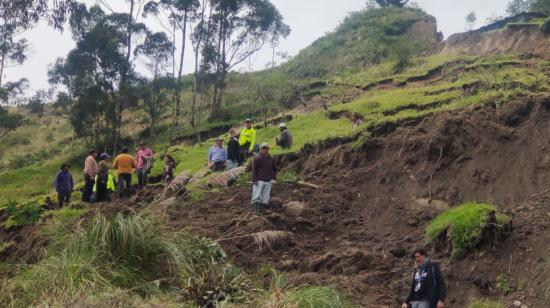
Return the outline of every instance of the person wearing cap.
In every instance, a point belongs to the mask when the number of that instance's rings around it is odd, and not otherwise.
[[[224,140],[220,137],[221,138],[217,138],[215,144],[209,149],[208,158],[208,167],[213,171],[221,171],[225,170],[227,159],[227,152],[225,148],[223,148],[223,144]]]
[[[252,156],[256,142],[256,132],[252,126],[252,122],[251,119],[246,119],[245,124],[245,128],[244,128],[240,131],[239,144],[245,156],[248,157]]]
[[[59,207],[63,207],[64,203],[70,203],[71,195],[74,187],[74,183],[73,178],[70,172],[71,165],[68,163],[64,163],[61,167],[55,178],[54,185],[58,195],[58,199]]]
[[[132,173],[136,165],[134,158],[130,155],[128,147],[122,147],[122,153],[118,155],[115,159],[113,164],[113,168],[118,170],[118,181],[119,197],[121,198],[130,193],[132,176]]]
[[[135,159],[136,163],[137,163],[136,172],[138,179],[138,184],[140,188],[146,187],[148,180],[148,174],[153,166],[152,160],[154,156],[154,152],[148,147],[144,141],[140,142],[140,147],[137,151]]]
[[[113,176],[109,174],[109,161],[111,157],[107,153],[103,153],[100,155],[99,170],[97,175],[96,175],[94,183],[92,201],[97,202],[111,201],[110,195],[115,189]]]
[[[98,165],[96,161],[99,153],[95,150],[90,150],[88,156],[85,161],[84,172],[84,188],[82,196],[82,202],[90,202],[90,199],[93,193],[94,178],[98,172]]]
[[[279,124],[280,133],[280,137],[276,137],[275,140],[277,145],[284,149],[288,149],[292,147],[292,140],[293,142],[292,136],[288,130],[286,123],[285,124],[284,122]]]
[[[276,179],[277,171],[275,161],[269,153],[269,145],[264,142],[261,146],[259,155],[253,160],[252,167],[253,193],[252,191],[252,206],[256,213],[261,214],[263,210],[269,203],[272,184],[272,181]]]
[[[238,139],[238,131],[235,129],[231,129],[229,132],[230,138],[227,149],[228,156],[227,159],[227,169],[230,170],[238,167],[242,165],[244,161],[244,157],[241,150]]]

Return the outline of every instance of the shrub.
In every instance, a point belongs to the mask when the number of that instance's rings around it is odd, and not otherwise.
[[[548,17],[540,27],[542,32],[546,34],[549,34],[550,32],[550,16],[549,19]]]
[[[34,202],[30,202],[26,203],[20,205],[15,202],[9,201],[6,209],[9,217],[3,224],[4,228],[8,229],[14,227],[21,226],[38,222],[42,214],[43,210],[38,204]]]
[[[489,219],[492,213],[496,213],[496,226],[497,230],[503,230],[505,225],[509,223],[510,219],[508,216],[497,212],[497,208],[494,205],[473,203],[467,203],[460,206],[447,210],[436,217],[426,228],[426,236],[429,241],[434,241],[443,236],[451,241],[452,245],[452,255],[455,256],[465,253],[476,247],[482,240],[483,231],[488,227]]]

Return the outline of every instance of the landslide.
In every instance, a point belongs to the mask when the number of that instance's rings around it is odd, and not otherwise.
[[[234,261],[245,268],[256,269],[263,264],[271,264],[280,270],[289,271],[290,284],[319,283],[337,284],[364,307],[381,307],[396,306],[406,293],[412,264],[406,255],[415,247],[424,243],[424,227],[441,211],[466,201],[488,202],[496,205],[512,218],[514,228],[509,238],[497,243],[482,246],[462,259],[452,261],[444,251],[434,251],[431,256],[441,261],[449,286],[449,307],[466,307],[471,300],[484,297],[497,298],[506,303],[518,300],[532,307],[543,307],[542,294],[545,285],[537,275],[547,254],[550,191],[548,185],[550,178],[550,144],[547,136],[550,129],[550,99],[521,98],[503,105],[488,104],[459,111],[443,112],[397,126],[389,125],[371,131],[372,136],[361,146],[349,140],[333,140],[314,146],[306,146],[300,154],[278,157],[283,168],[295,170],[309,182],[319,185],[319,189],[284,183],[275,185],[268,214],[260,217],[249,212],[250,188],[229,188],[208,194],[200,202],[187,201],[168,208],[166,212],[170,227],[176,230],[184,229],[218,240]],[[283,231],[291,233],[290,237],[260,247],[249,235],[266,231]],[[516,288],[509,292],[502,292],[502,279]]]
[[[446,56],[467,55],[484,56],[506,54],[527,54],[542,57],[548,57],[549,36],[542,31],[540,25],[533,20],[538,19],[543,19],[548,17],[546,15],[538,13],[524,13],[507,18],[476,30],[463,33],[452,34],[447,40],[437,45],[432,51]]]

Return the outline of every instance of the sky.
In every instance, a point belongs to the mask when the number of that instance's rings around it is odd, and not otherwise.
[[[366,4],[366,0],[341,0],[337,1],[321,0],[271,0],[280,11],[286,23],[291,27],[292,31],[288,38],[281,41],[276,51],[287,52],[291,57],[326,33],[334,30],[343,19],[351,12],[363,9]],[[32,91],[51,88],[47,81],[48,67],[59,57],[64,57],[75,45],[69,32],[60,33],[44,25],[39,25],[22,35],[31,43],[31,53],[29,59],[22,66],[8,69],[5,80],[17,80],[24,77],[30,80]],[[472,11],[476,13],[478,22],[476,26],[483,26],[488,17],[495,15],[504,15],[507,0],[416,0],[415,2],[424,10],[437,18],[440,31],[447,37],[454,33],[465,31],[465,16]],[[244,71],[263,69],[271,60],[272,52],[271,48],[266,48],[240,66],[237,70]],[[115,10],[123,9],[127,6],[125,0],[104,0]],[[191,52],[188,47],[189,52],[184,63],[184,73],[191,73],[193,65]],[[97,0],[87,0],[87,4],[93,4]],[[138,62],[138,71],[144,72]],[[151,26],[161,30],[150,21]]]

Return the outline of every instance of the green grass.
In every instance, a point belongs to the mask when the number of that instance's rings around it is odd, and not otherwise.
[[[247,290],[248,278],[242,271],[230,264],[224,251],[215,243],[203,238],[181,234],[165,234],[159,225],[141,216],[124,217],[120,215],[110,221],[98,214],[86,228],[79,227],[73,235],[51,246],[42,260],[22,270],[6,287],[9,293],[0,295],[0,305],[26,306],[39,304],[54,305],[60,302],[76,301],[88,304],[122,298],[126,301],[142,300],[159,296],[177,298],[184,301],[193,301],[200,305],[223,296],[237,300]],[[75,217],[74,212],[67,211],[60,216]]]
[[[481,300],[476,300],[469,304],[468,308],[503,308],[506,307],[502,304],[498,302],[493,301],[486,299],[479,299]]]
[[[488,214],[492,211],[497,212],[497,221],[501,226],[507,223],[510,219],[507,215],[498,213],[498,209],[494,206],[489,204],[475,203],[467,203],[448,210],[438,215],[426,228],[426,239],[429,241],[434,241],[442,234],[446,232],[446,236],[451,240],[453,248],[453,256],[468,252],[476,247],[480,241],[482,233],[486,225],[488,218]]]
[[[296,116],[293,120],[288,123],[288,127],[293,137],[293,144],[292,148],[283,150],[275,145],[275,137],[279,135],[279,129],[275,126],[270,126],[257,130],[257,144],[268,142],[271,146],[270,152],[275,155],[278,154],[298,151],[307,143],[314,143],[328,138],[350,136],[353,132],[352,123],[347,119],[343,118],[334,120],[327,118],[326,114],[322,112],[315,112],[310,114]],[[180,162],[176,169],[176,174],[185,170],[195,173],[206,167],[208,150],[214,144],[214,140],[211,139],[204,142],[200,145],[197,144],[193,146],[185,145],[181,145],[170,147],[167,152]],[[161,164],[157,163],[152,173],[160,172],[161,168]],[[224,134],[225,139],[228,139]]]

